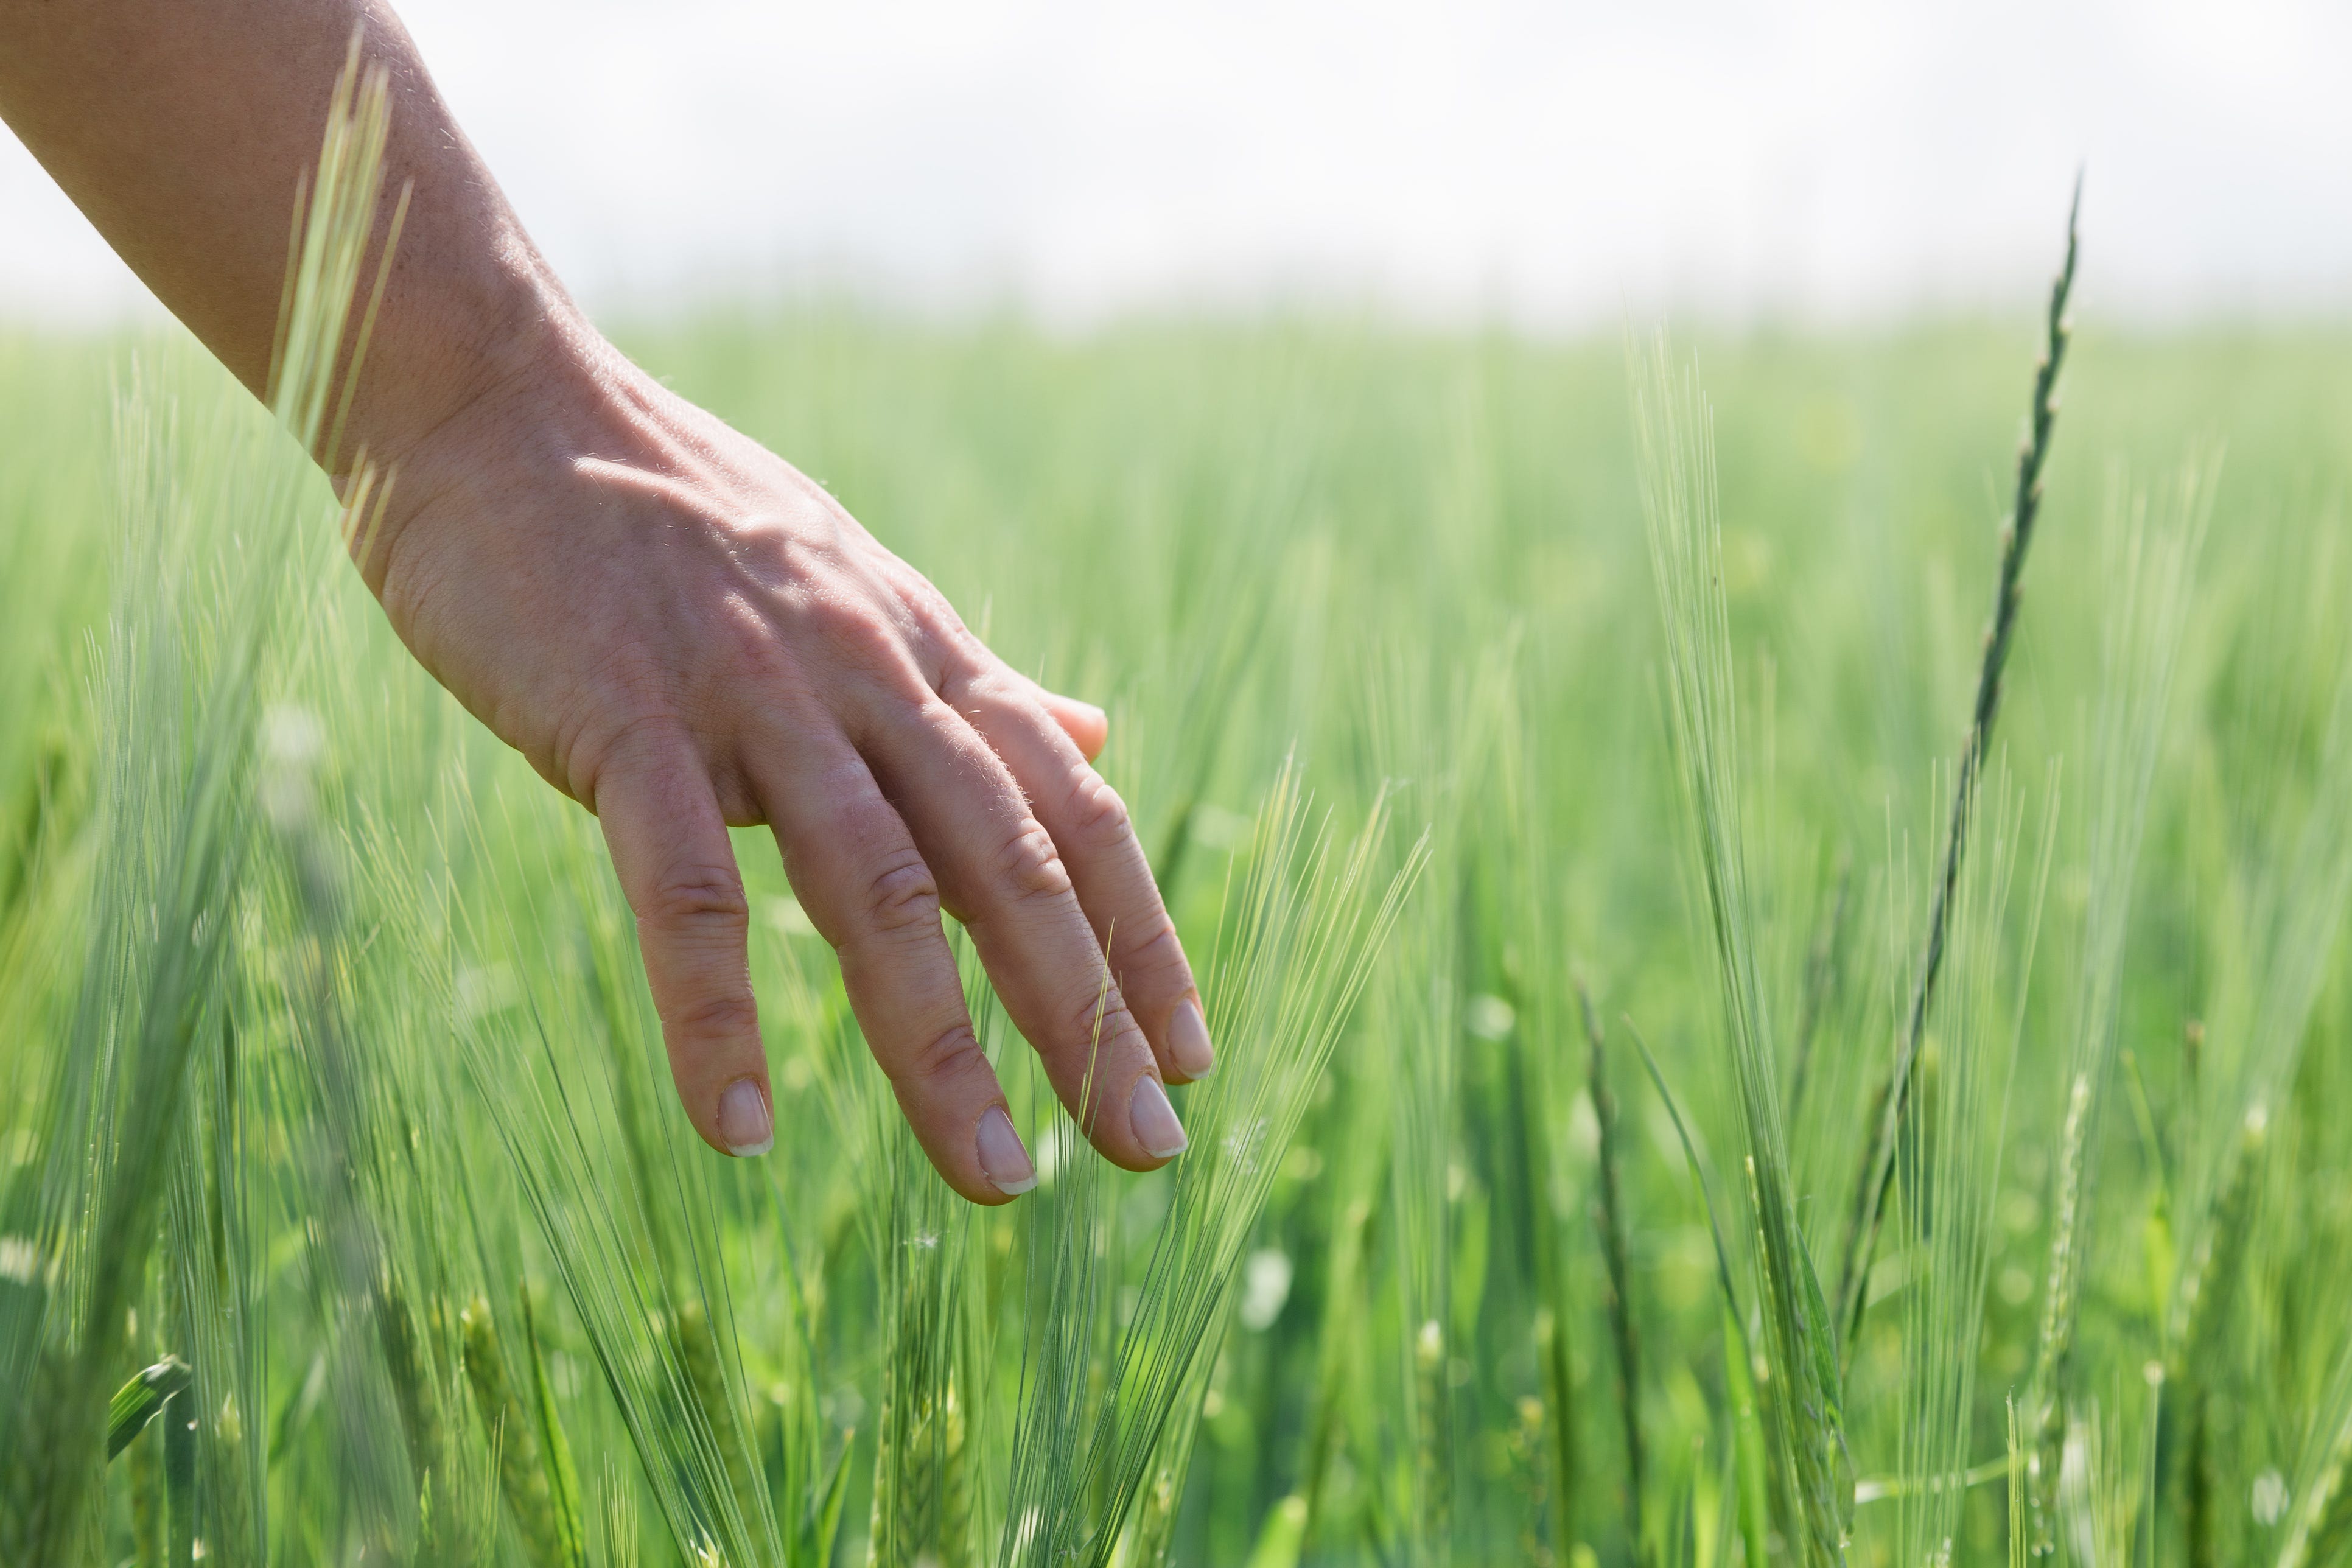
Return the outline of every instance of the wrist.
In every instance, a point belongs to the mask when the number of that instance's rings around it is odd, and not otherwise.
[[[535,266],[496,291],[476,295],[467,309],[446,311],[437,322],[420,321],[393,343],[384,362],[371,346],[333,481],[348,500],[351,471],[365,464],[388,483],[377,517],[354,521],[352,546],[367,584],[380,595],[393,551],[425,513],[446,513],[468,527],[494,512],[499,488],[593,448],[621,406],[643,401],[642,374],[600,336],[541,267]]]
[[[445,267],[430,256],[401,257],[358,376],[350,426],[329,463],[339,486],[362,461],[383,471],[425,468],[441,447],[464,444],[472,428],[525,392],[543,402],[560,389],[585,384],[610,352],[529,244],[518,235],[510,246],[480,246],[476,266]]]

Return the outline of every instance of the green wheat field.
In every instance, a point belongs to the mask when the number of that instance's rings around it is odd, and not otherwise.
[[[2312,331],[2141,337],[2101,321],[2094,208],[2028,551],[2011,512],[2047,321],[2037,313],[1899,331],[1542,341],[1332,319],[1134,325],[1060,338],[1013,321],[919,327],[845,309],[713,310],[620,333],[644,363],[820,479],[1017,666],[1111,710],[1108,753],[1202,977],[1223,1067],[1178,1096],[1192,1150],[1148,1177],[1088,1153],[969,966],[976,1009],[1045,1181],[1005,1209],[965,1207],[921,1162],[764,836],[740,833],[780,1136],[765,1160],[715,1157],[682,1121],[596,826],[482,731],[407,660],[342,557],[337,503],[303,453],[334,403],[303,342],[334,342],[360,269],[327,182],[290,310],[294,363],[273,419],[183,339],[0,338],[0,1563],[885,1565],[1424,1564],[2327,1564],[2352,1551],[2352,995],[2339,963],[2352,862],[2352,565],[2338,543],[2352,463],[2352,340]],[[1990,640],[2007,658],[1987,745],[1970,726]],[[1992,638],[2003,552],[2022,558],[2011,634]]]

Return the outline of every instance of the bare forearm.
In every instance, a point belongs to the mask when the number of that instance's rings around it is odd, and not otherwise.
[[[388,6],[350,0],[0,0],[0,114],[144,282],[250,389],[265,390],[298,184],[315,158],[328,102],[356,27],[364,57],[389,72],[393,101],[384,204],[411,185],[411,204],[354,415],[353,437],[392,458],[559,340],[586,332],[436,89],[406,34]]]

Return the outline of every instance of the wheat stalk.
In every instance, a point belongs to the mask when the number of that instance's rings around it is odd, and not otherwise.
[[[2020,449],[2010,519],[2002,531],[1992,620],[1987,633],[1969,726],[1958,763],[1941,865],[1902,1040],[1851,1205],[1839,1278],[1839,1316],[1845,1358],[1849,1363],[1867,1300],[1867,1275],[1875,1249],[1895,1164],[1898,1133],[1909,1105],[1912,1083],[1932,999],[1940,974],[1979,777],[1985,765],[2020,610],[2021,570],[2032,540],[2042,498],[2042,475],[2048,456],[2056,409],[2054,388],[2072,332],[2066,309],[2076,272],[2081,183],[2078,175],[2069,212],[2064,258],[2051,293],[2045,321],[2045,346],[2036,367],[2027,433]]]
[[[1626,1216],[1621,1187],[1618,1112],[1607,1075],[1604,1030],[1586,984],[1580,976],[1574,984],[1589,1049],[1588,1087],[1599,1129],[1598,1165],[1600,1192],[1596,1213],[1606,1273],[1605,1302],[1619,1373],[1619,1408],[1628,1465],[1627,1527],[1638,1554],[1646,1549],[1643,1528],[1644,1464],[1640,1410],[1641,1366],[1636,1321],[1632,1300]]]

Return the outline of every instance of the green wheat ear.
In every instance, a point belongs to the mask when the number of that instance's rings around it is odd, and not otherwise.
[[[419,1338],[405,1294],[388,1271],[373,1308],[379,1340],[408,1449],[414,1478],[421,1489],[446,1489],[446,1438],[442,1421],[442,1390],[433,1371],[430,1352]]]
[[[1588,1084],[1599,1132],[1598,1165],[1600,1197],[1596,1211],[1606,1272],[1604,1296],[1619,1371],[1620,1414],[1628,1463],[1628,1531],[1640,1551],[1647,1548],[1643,1524],[1643,1449],[1640,1417],[1641,1363],[1635,1309],[1632,1298],[1627,1216],[1621,1176],[1622,1151],[1617,1109],[1608,1076],[1605,1032],[1585,982],[1580,977],[1573,983],[1589,1048]]]
[[[2019,620],[2021,571],[2034,534],[2042,498],[2042,476],[2049,454],[2056,408],[2055,387],[2072,332],[2067,308],[2075,276],[2082,182],[2078,174],[2067,221],[2064,256],[2045,311],[2045,346],[2036,364],[2025,439],[2021,443],[2010,515],[2002,529],[1992,618],[1988,628],[1968,728],[1956,768],[1943,849],[1923,951],[1913,983],[1906,1023],[1895,1061],[1881,1090],[1877,1119],[1850,1205],[1839,1278],[1838,1326],[1849,1364],[1868,1299],[1868,1280],[1927,1022],[1940,974],[1980,775],[1987,763],[2006,667]]]
[[[1773,1436],[1786,1532],[1807,1565],[1843,1562],[1853,1503],[1834,1329],[1798,1218],[1778,1089],[1779,1060],[1759,957],[1721,542],[1711,412],[1691,371],[1675,372],[1662,340],[1637,356],[1634,400],[1645,529],[1664,629],[1671,731],[1692,835],[1744,1147],[1743,1164],[1769,1386],[1766,1427]]]
[[[2113,1079],[2125,995],[2124,959],[2143,838],[2213,490],[2214,463],[2191,461],[2176,483],[2157,493],[2112,485],[2101,545],[2101,576],[2109,586],[2090,766],[2092,806],[2089,880],[2063,1116],[2052,1184],[2052,1220],[2034,1360],[2021,1410],[2032,1447],[2033,1545],[2044,1555],[2055,1550],[2056,1490],[2064,1430],[2064,1405],[2084,1268],[2090,1195],[2089,1172]]]
[[[578,1492],[567,1453],[549,1454],[543,1435],[554,1428],[538,1362],[535,1333],[531,1337],[533,1383],[527,1397],[513,1377],[488,1301],[478,1297],[460,1314],[464,1368],[487,1440],[496,1456],[499,1489],[526,1557],[534,1568],[575,1568],[580,1559],[577,1511],[569,1506]]]
[[[688,1300],[673,1313],[674,1335],[688,1387],[715,1443],[740,1518],[746,1524],[764,1519],[768,1509],[759,1488],[759,1476],[745,1442],[744,1427],[730,1392],[726,1373],[709,1315],[700,1301]]]

